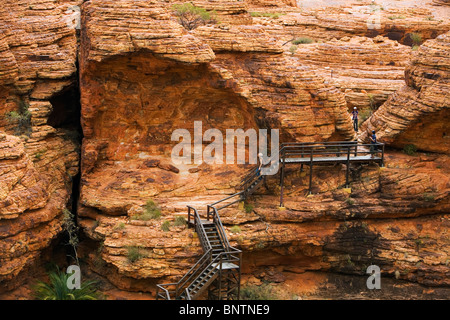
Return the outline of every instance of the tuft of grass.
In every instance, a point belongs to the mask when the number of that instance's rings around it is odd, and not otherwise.
[[[410,33],[409,36],[412,41],[414,46],[420,46],[422,44],[423,40],[423,38],[421,34],[419,33]]]
[[[92,281],[81,283],[81,289],[68,289],[67,283],[71,275],[59,270],[51,272],[49,274],[50,283],[39,281],[37,283],[33,288],[35,298],[39,300],[98,300],[101,296],[97,293],[96,282]]]
[[[298,48],[296,45],[292,45],[289,49],[290,52],[293,56]]]
[[[284,13],[277,13],[259,12],[250,12],[250,15],[253,17],[267,17],[275,19],[277,19],[281,16],[286,14]]]
[[[236,226],[231,227],[230,232],[233,233],[237,234],[241,233],[241,229],[238,225],[234,225]]]
[[[145,252],[143,251],[141,247],[137,246],[130,246],[126,248],[127,250],[127,258],[130,263],[133,263],[147,256]]]
[[[408,155],[413,156],[415,155],[417,151],[417,147],[413,144],[407,144],[409,145],[405,145],[403,149],[403,152]]]
[[[18,111],[14,111],[8,112],[5,115],[8,122],[15,125],[14,128],[14,134],[18,136],[24,134],[28,136],[31,134],[31,113],[29,110],[29,104],[24,100],[17,101],[18,105]]]
[[[252,204],[246,203],[244,205],[244,209],[246,213],[250,213],[253,212],[254,206]]]
[[[275,293],[272,285],[265,283],[257,287],[256,285],[247,286],[241,289],[241,299],[244,300],[277,300],[278,298],[276,293]]]
[[[300,37],[292,41],[293,46],[294,45],[305,44],[310,44],[314,42],[314,40],[308,37]]]
[[[176,216],[173,225],[176,226],[183,226],[187,225],[187,223],[186,219],[182,216]]]
[[[155,204],[153,200],[148,200],[145,206],[145,208],[144,213],[137,215],[130,216],[132,220],[140,220],[147,221],[153,219],[159,219],[161,216],[161,212],[159,206]]]
[[[354,205],[355,204],[355,200],[351,198],[347,198],[346,201],[347,204],[350,205]]]
[[[406,17],[402,15],[396,15],[392,16],[389,16],[388,19],[393,20],[402,19],[406,19]]]
[[[435,200],[436,196],[434,194],[430,193],[425,193],[423,196],[423,200],[427,202],[433,202]]]
[[[121,222],[117,224],[116,225],[114,228],[114,230],[121,230],[125,229],[125,223]]]
[[[46,150],[41,150],[34,155],[35,159],[40,160],[44,154],[45,154]]]
[[[170,230],[170,222],[166,220],[166,221],[163,222],[161,226],[161,229],[165,232],[171,231]]]

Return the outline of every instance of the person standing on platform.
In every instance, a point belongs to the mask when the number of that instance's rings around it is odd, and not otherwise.
[[[357,107],[354,107],[354,111],[353,109],[352,113],[353,127],[355,132],[358,132],[358,112]]]
[[[371,158],[374,158],[374,153],[376,150],[377,139],[376,134],[374,129],[372,132],[372,135],[368,138],[370,138],[370,148]]]

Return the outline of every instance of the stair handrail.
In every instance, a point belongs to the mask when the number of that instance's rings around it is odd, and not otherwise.
[[[196,279],[212,264],[219,258],[222,265],[223,256],[227,256],[228,260],[232,261],[231,257],[237,260],[240,268],[242,251],[231,246],[230,245],[220,218],[218,211],[246,198],[249,187],[254,183],[256,178],[260,179],[261,173],[256,170],[252,167],[244,178],[244,182],[240,185],[244,187],[244,190],[228,196],[211,204],[207,205],[207,220],[211,218],[215,225],[222,243],[225,247],[223,252],[220,252],[213,260],[212,251],[212,247],[202,223],[200,216],[195,208],[188,206],[188,223],[190,223],[191,213],[193,209],[194,226],[205,253],[189,271],[176,283],[165,284],[157,285],[157,297],[165,297],[159,294],[159,289],[163,290],[167,299],[170,300],[170,292],[164,287],[176,285],[175,295],[176,299],[180,297],[179,292],[187,283],[189,283],[184,290],[188,299],[192,298],[188,289],[195,281],[189,282],[196,274]],[[309,156],[313,161],[313,155],[338,154],[345,154],[349,158],[351,149],[354,148],[355,157],[359,154],[377,154],[381,153],[380,159],[381,166],[384,162],[385,144],[378,142],[374,144],[361,144],[356,141],[347,141],[341,142],[331,141],[318,143],[317,142],[301,143],[282,143],[279,152],[278,157],[284,163],[286,156],[294,155]],[[237,196],[241,198],[237,200],[218,208],[215,206],[220,203]],[[371,147],[375,146],[381,146],[381,150],[377,148],[374,151],[358,150],[358,147]],[[337,147],[337,151],[329,151],[325,149]],[[236,253],[240,253],[238,259],[233,255]],[[343,147],[345,151],[340,151]],[[203,267],[207,261],[207,266]]]
[[[164,298],[167,300],[171,300],[170,298],[170,294],[169,290],[164,287],[170,286],[177,285],[177,283],[167,283],[165,284],[157,284],[156,300],[157,298],[157,301],[159,297]],[[164,294],[160,294],[159,291],[160,290],[162,290]]]
[[[190,223],[191,211],[192,209],[194,212],[194,226],[198,236],[203,249],[206,252],[213,248],[212,247],[208,238],[206,232],[202,223],[201,218],[197,210],[191,206],[187,205],[188,211],[188,223]]]
[[[221,271],[224,262],[238,262],[240,268],[240,262],[241,258],[234,255],[233,254],[239,253],[241,255],[242,251],[231,247],[231,252],[230,250],[219,253],[209,264],[204,270],[205,271],[211,266],[214,266],[214,269],[207,271],[209,272],[202,272],[191,283],[191,284],[185,289],[190,291],[191,292],[196,289],[199,288],[200,282],[196,283],[195,285],[196,280],[199,280],[200,276],[208,276],[214,273],[215,270],[219,270],[219,269],[216,269],[216,266],[220,266]],[[226,259],[223,258],[225,257]]]
[[[179,280],[177,284],[177,288],[175,294],[176,298],[178,299],[183,291],[188,288],[193,281],[192,279],[196,279],[211,263],[212,259],[212,249],[203,255],[187,273]]]
[[[215,206],[207,205],[207,217],[209,221],[210,215],[211,215],[212,220],[216,226],[216,230],[217,230],[221,241],[227,251],[230,247],[230,245],[227,237],[217,209]]]
[[[158,284],[157,288],[164,291],[169,301],[170,299],[170,295],[169,291],[165,288],[172,285],[176,285],[175,292],[175,299],[179,298],[181,294],[189,285],[186,286],[195,275],[205,269],[204,265],[209,265],[212,260],[212,247],[208,238],[205,230],[201,221],[201,218],[197,210],[191,206],[188,206],[188,222],[190,224],[191,210],[193,210],[194,225],[202,247],[205,252],[203,256],[194,264],[189,271],[185,273],[181,279],[177,283],[163,284]],[[158,297],[158,291],[157,294]]]

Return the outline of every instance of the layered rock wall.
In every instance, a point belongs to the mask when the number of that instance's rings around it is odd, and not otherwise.
[[[65,10],[78,2],[44,1],[17,2],[8,0],[3,3],[0,9],[0,103],[1,107],[0,124],[0,142],[1,148],[0,169],[0,273],[1,291],[16,286],[27,279],[27,274],[31,275],[36,262],[40,260],[41,253],[60,234],[62,221],[62,210],[68,206],[72,191],[72,179],[78,173],[79,156],[77,150],[79,144],[67,128],[55,127],[49,124],[49,119],[54,113],[54,97],[66,89],[76,85],[76,69],[77,41],[75,29],[66,21]],[[64,102],[61,108],[64,119]]]
[[[449,49],[449,33],[428,41],[419,48],[406,72],[406,85],[392,96],[369,120],[363,127],[364,132],[360,139],[367,139],[367,134],[373,130],[378,131],[380,141],[399,148],[403,148],[407,145],[414,145],[421,150],[444,153],[449,153],[448,122],[449,124],[449,63],[447,53]]]

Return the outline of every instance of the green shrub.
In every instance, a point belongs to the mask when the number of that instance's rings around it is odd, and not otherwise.
[[[14,131],[14,135],[20,135],[24,134],[29,136],[31,133],[31,114],[29,110],[29,105],[25,100],[21,100],[17,102],[19,106],[18,111],[13,111],[6,113],[6,118],[10,124],[15,124]]]
[[[310,44],[314,42],[314,40],[310,38],[306,37],[300,37],[292,41],[292,44],[296,45],[303,44]]]
[[[214,23],[216,20],[212,17],[215,16],[215,11],[209,12],[205,9],[196,6],[191,3],[185,3],[181,4],[174,4],[173,7],[175,14],[178,18],[179,23],[188,30],[193,30],[201,25],[205,25],[208,23]]]
[[[236,226],[231,227],[230,231],[231,233],[235,233],[237,234],[241,233],[241,228],[239,226],[235,225]]]
[[[57,271],[49,273],[50,284],[40,281],[33,287],[33,291],[36,299],[41,300],[96,300],[100,298],[100,296],[97,292],[96,287],[96,282],[92,281],[81,283],[81,289],[69,289],[67,286],[67,281],[71,275],[57,270]]]
[[[173,225],[176,226],[183,226],[187,225],[187,223],[186,219],[182,216],[176,216]]]
[[[394,16],[389,16],[388,18],[391,20],[401,19],[405,19],[406,17],[401,15],[398,15]]]
[[[119,222],[114,228],[114,230],[121,230],[125,229],[125,223],[121,222]]]
[[[431,193],[425,193],[423,196],[424,201],[429,202],[433,202],[435,199],[435,195]]]
[[[166,221],[163,222],[161,226],[161,229],[165,232],[171,231],[170,230],[170,222],[166,220]]]
[[[244,205],[244,209],[246,213],[250,213],[253,212],[254,206],[252,204],[246,203]]]
[[[248,286],[245,287],[241,289],[241,299],[244,300],[277,300],[277,296],[273,289],[272,285],[266,283],[259,286],[254,285]]]
[[[154,219],[156,219],[160,218],[161,214],[161,212],[159,206],[155,204],[153,200],[148,200],[145,206],[145,213],[149,214]]]
[[[413,33],[409,34],[409,35],[413,43],[413,45],[418,46],[420,46],[422,44],[423,40],[423,38],[421,34],[419,33]]]
[[[282,13],[277,13],[259,12],[250,12],[250,15],[253,17],[267,17],[275,19],[277,19],[281,16],[286,14]]]
[[[135,246],[131,246],[126,248],[127,250],[127,258],[129,262],[133,263],[147,256],[143,251],[141,247]]]
[[[289,49],[290,52],[293,56],[298,48],[296,45],[292,45]]]
[[[153,200],[148,200],[144,208],[144,212],[141,214],[131,216],[132,221],[133,220],[140,220],[147,221],[151,219],[159,219],[161,215],[161,212],[159,206],[155,204]]]
[[[350,205],[354,205],[355,203],[354,199],[350,198],[347,198],[346,201],[347,204]]]
[[[417,151],[417,147],[416,146],[412,144],[409,144],[404,146],[403,151],[404,153],[411,156],[415,155]]]

